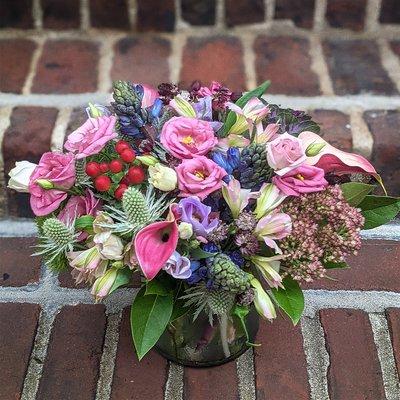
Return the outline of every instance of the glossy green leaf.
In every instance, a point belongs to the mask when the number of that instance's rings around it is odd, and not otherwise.
[[[359,205],[364,199],[375,187],[374,185],[367,184],[359,182],[349,182],[341,185],[342,192],[347,202],[354,207]]]
[[[302,291],[298,283],[289,276],[285,278],[284,277],[283,282],[284,288],[272,289],[272,293],[275,300],[279,307],[289,316],[295,326],[299,321],[304,309],[304,296]]]
[[[189,312],[190,308],[190,307],[185,306],[185,301],[181,299],[178,299],[174,302],[172,314],[170,320],[170,322],[174,321],[179,318],[183,316]]]
[[[339,263],[331,262],[326,262],[323,264],[326,269],[344,269],[349,268],[349,265],[345,262],[337,262]]]
[[[363,229],[371,229],[377,227],[386,223],[393,219],[400,211],[400,198],[391,197],[385,196],[380,196],[368,195],[358,206],[362,211],[363,216],[365,217],[365,221]]]
[[[117,276],[111,288],[109,293],[111,293],[121,286],[127,285],[130,281],[132,277],[132,271],[128,268],[125,268],[118,270]]]
[[[131,307],[130,320],[132,337],[138,358],[140,361],[144,356],[156,343],[166,328],[171,316],[173,307],[173,298],[172,294],[166,296],[150,295],[145,295],[145,288],[142,288],[136,296]]]
[[[190,251],[190,259],[195,260],[205,259],[208,258],[213,257],[218,253],[213,253],[205,251],[199,247]]]
[[[93,229],[93,227],[94,217],[90,215],[83,215],[75,220],[75,230],[78,231],[87,230],[92,231]]]
[[[145,295],[153,295],[166,296],[170,294],[173,289],[169,282],[158,279],[154,279],[152,280],[147,282],[146,286]]]
[[[259,86],[255,89],[242,95],[236,102],[235,104],[240,107],[243,108],[244,106],[251,98],[256,97],[260,98],[266,91],[269,87],[271,83],[269,80],[264,82]],[[236,115],[233,111],[229,111],[224,126],[224,132],[226,135],[229,130],[234,124],[236,120]]]

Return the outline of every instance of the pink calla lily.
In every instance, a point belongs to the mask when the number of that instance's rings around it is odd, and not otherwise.
[[[299,139],[302,141],[305,149],[312,144],[324,144],[324,146],[317,155],[308,158],[306,162],[307,164],[316,166],[324,170],[326,172],[324,173],[333,172],[338,175],[352,173],[365,173],[373,176],[380,182],[380,178],[375,169],[367,159],[357,154],[345,152],[335,148],[315,133],[309,131],[300,132]]]
[[[144,91],[143,97],[142,100],[142,107],[145,108],[152,106],[157,98],[159,98],[159,95],[157,90],[151,86],[146,84],[142,84]]]
[[[176,249],[179,236],[178,227],[173,209],[171,208],[175,206],[174,204],[170,206],[170,211],[166,221],[156,222],[149,225],[139,231],[135,238],[134,245],[136,256],[143,273],[148,280],[152,280],[162,268]]]

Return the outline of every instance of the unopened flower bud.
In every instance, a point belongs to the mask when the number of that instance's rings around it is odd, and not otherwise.
[[[40,187],[46,190],[49,190],[54,188],[54,184],[50,181],[45,179],[40,179],[36,180],[36,182]]]
[[[193,228],[191,224],[186,222],[181,222],[178,227],[179,235],[180,238],[184,240],[190,239],[192,237],[193,233]]]
[[[312,157],[318,155],[323,148],[325,147],[325,143],[312,143],[307,147],[306,151],[306,155],[309,157]]]
[[[138,160],[143,164],[147,166],[153,166],[160,162],[159,161],[156,157],[155,157],[151,155],[145,155],[141,156],[136,156],[136,160]]]

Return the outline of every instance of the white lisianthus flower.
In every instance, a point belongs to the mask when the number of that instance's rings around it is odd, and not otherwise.
[[[191,238],[193,234],[193,228],[192,224],[185,222],[181,222],[178,227],[179,237],[180,239],[187,240]]]
[[[106,259],[113,260],[121,260],[123,257],[124,246],[122,241],[117,235],[112,234],[109,230],[95,235],[93,239],[99,250],[101,256]]]
[[[9,173],[10,178],[8,184],[8,188],[13,189],[19,192],[29,193],[29,189],[28,189],[30,178],[33,172],[37,165],[28,161],[19,161],[21,162],[16,162],[15,166]]]
[[[177,186],[177,175],[175,171],[171,168],[165,166],[158,162],[155,166],[149,166],[148,170],[149,174],[149,181],[153,186],[162,191],[166,191],[166,192],[174,190]]]

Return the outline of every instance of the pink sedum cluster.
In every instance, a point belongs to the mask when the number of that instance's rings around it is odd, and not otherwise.
[[[286,275],[290,275],[296,280],[309,282],[325,276],[326,269],[324,263],[342,263],[348,255],[357,253],[361,246],[360,231],[364,223],[364,218],[360,212],[346,202],[339,186],[329,186],[325,191],[291,198],[280,206],[280,210],[290,215],[292,222],[292,234],[279,242],[285,258],[282,262],[282,267]]]

